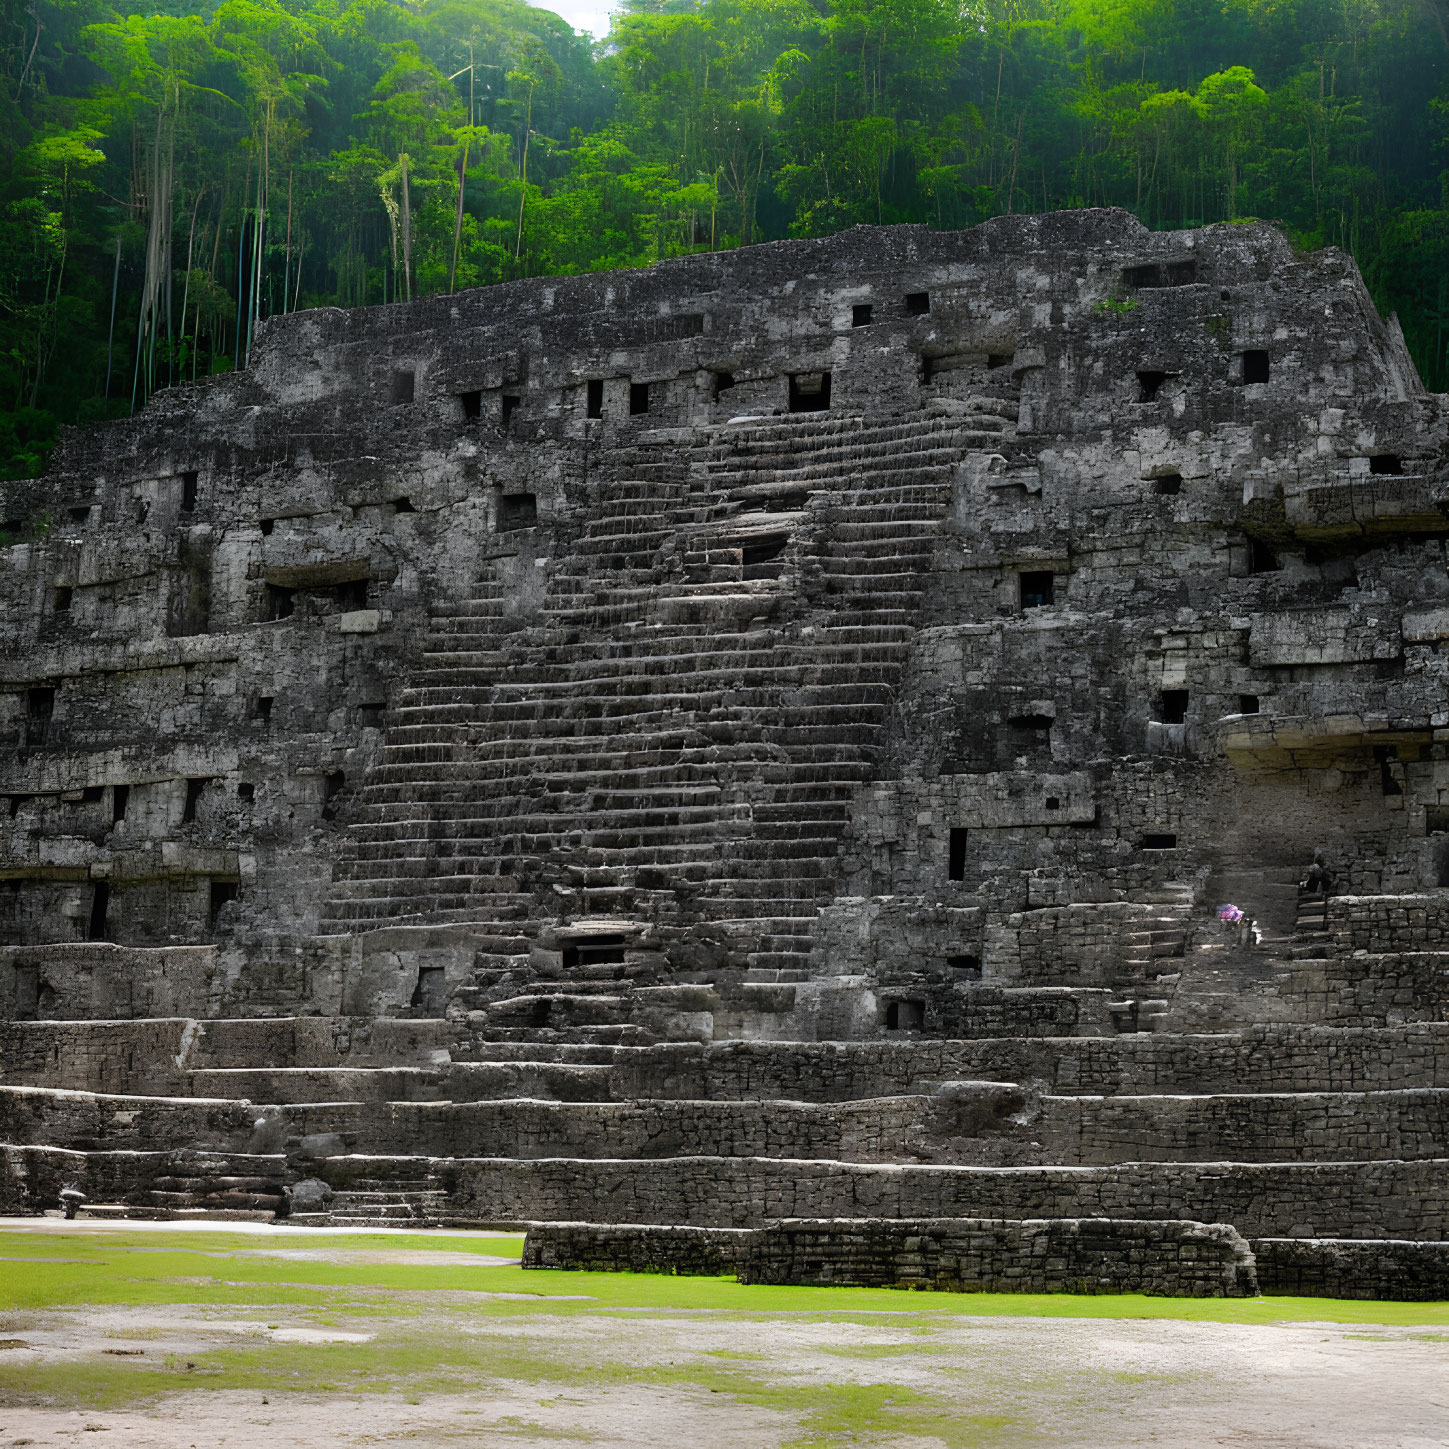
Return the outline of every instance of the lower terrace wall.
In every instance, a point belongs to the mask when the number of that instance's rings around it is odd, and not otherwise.
[[[990,1168],[947,1166],[879,1166],[765,1159],[678,1158],[649,1162],[471,1160],[434,1165],[448,1195],[447,1210],[452,1221],[485,1223],[597,1220],[747,1228],[770,1218],[821,1217],[1181,1218],[1232,1223],[1246,1236],[1449,1239],[1449,1175],[1443,1162],[1292,1164],[1135,1164],[1096,1168]],[[417,1176],[418,1159],[330,1158],[317,1172],[335,1186],[359,1177]]]
[[[1187,1222],[1150,1222],[1095,1219],[1045,1222],[952,1219],[912,1222],[869,1220],[783,1221],[750,1231],[574,1223],[532,1225],[527,1233],[523,1267],[713,1275],[735,1272],[742,1282],[928,1289],[953,1292],[1132,1293],[1191,1297],[1252,1296],[1258,1291],[1248,1244],[1231,1226]]]
[[[1269,1295],[1324,1297],[1389,1301],[1449,1301],[1449,1242],[1306,1240],[1272,1238],[1253,1241],[1260,1291]]]
[[[956,1292],[1131,1293],[1187,1297],[1256,1296],[1257,1286],[1248,1244],[1231,1225],[1111,1220],[1002,1221],[954,1219],[913,1222],[802,1221],[772,1224],[756,1235],[739,1274],[742,1282],[925,1288]]]

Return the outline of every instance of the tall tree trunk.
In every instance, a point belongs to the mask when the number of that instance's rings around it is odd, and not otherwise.
[[[290,277],[291,244],[293,201],[293,172],[289,167],[286,234],[284,250],[283,302],[281,311],[285,315],[288,310],[288,296]]]
[[[404,151],[400,154],[401,182],[401,217],[402,233],[404,298],[408,301],[412,300],[411,218],[409,181],[408,172],[408,155]]]
[[[121,228],[117,230],[115,256],[113,271],[113,284],[107,356],[107,370],[104,397],[109,398],[109,388],[112,375],[115,325],[122,237]]]

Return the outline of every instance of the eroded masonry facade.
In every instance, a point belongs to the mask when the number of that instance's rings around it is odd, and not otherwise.
[[[1157,1292],[1290,1289],[1407,1293],[1434,1280],[1449,1215],[1449,584],[1445,414],[1341,253],[1302,255],[1261,225],[1153,234],[1120,212],[1001,219],[963,234],[889,227],[673,261],[639,272],[524,282],[384,309],[311,312],[268,323],[249,371],[158,395],[137,418],[70,437],[48,479],[5,485],[0,574],[0,986],[6,1205],[39,1212],[72,1183],[91,1212],[289,1212],[297,1221],[592,1222],[530,1250],[541,1260],[720,1259],[719,1233],[746,1233],[755,1277],[915,1282],[928,1240],[933,1281],[996,1281],[1026,1259],[1135,1268]]]

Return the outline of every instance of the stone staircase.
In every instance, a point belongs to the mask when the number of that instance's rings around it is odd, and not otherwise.
[[[856,790],[874,774],[879,730],[909,649],[930,558],[963,447],[1003,444],[1009,419],[985,410],[979,416],[916,414],[870,424],[860,417],[802,415],[717,429],[694,448],[616,450],[591,504],[553,568],[541,614],[524,622],[511,615],[495,568],[487,565],[472,597],[436,615],[422,662],[388,714],[383,760],[353,809],[324,929],[353,932],[397,921],[464,922],[495,937],[471,1000],[487,996],[487,971],[515,971],[538,919],[601,915],[653,922],[666,940],[700,926],[713,930],[746,981],[765,984],[806,980],[817,904],[834,896],[837,848]],[[763,564],[748,563],[752,539],[785,544]]]

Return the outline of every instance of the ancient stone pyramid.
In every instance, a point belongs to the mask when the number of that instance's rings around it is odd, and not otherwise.
[[[68,437],[49,478],[4,486],[0,711],[0,992],[5,1209],[50,1210],[73,1183],[96,1214],[290,1213],[295,1221],[646,1224],[741,1229],[784,1218],[1230,1224],[1263,1285],[1305,1291],[1445,1293],[1449,957],[1449,598],[1445,399],[1424,393],[1394,322],[1381,322],[1350,260],[1332,250],[1303,257],[1266,225],[1154,234],[1120,211],[1003,218],[961,234],[891,227],[681,259],[638,272],[532,280],[412,304],[271,320],[246,372],[158,394],[137,418]]]

